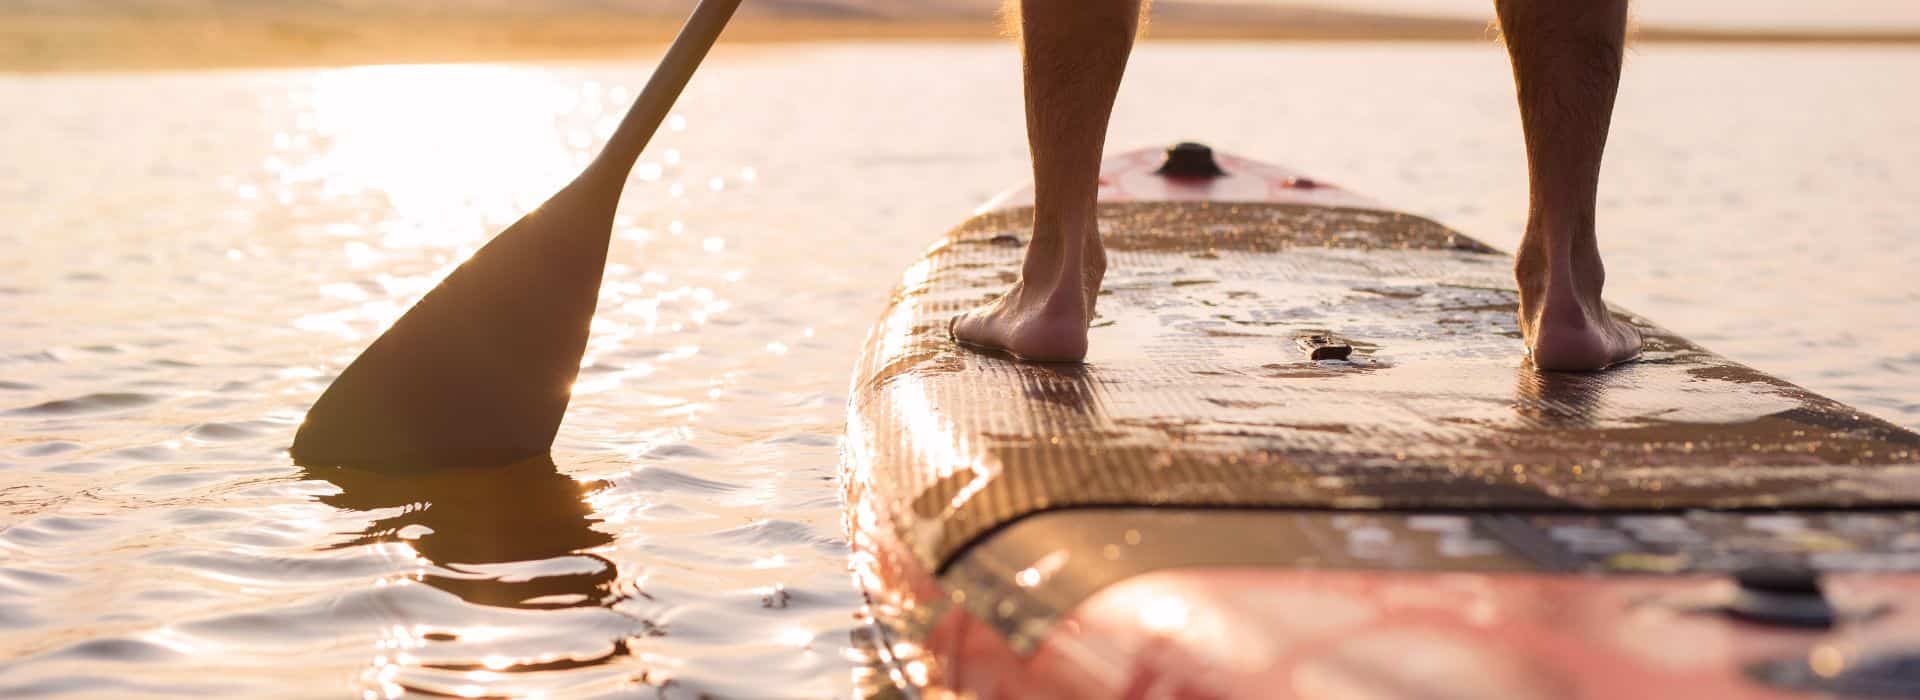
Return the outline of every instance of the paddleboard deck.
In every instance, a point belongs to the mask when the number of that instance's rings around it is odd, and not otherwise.
[[[956,347],[945,335],[946,320],[1000,292],[1015,275],[1031,219],[1030,189],[1006,193],[935,244],[909,271],[870,337],[852,386],[845,482],[858,573],[886,643],[880,651],[904,685],[960,690],[982,697],[1247,697],[1768,697],[1808,691],[1857,692],[1903,682],[1920,694],[1920,640],[1899,635],[1920,623],[1920,436],[1715,354],[1622,309],[1649,341],[1642,360],[1603,373],[1541,373],[1526,366],[1516,324],[1510,257],[1455,231],[1284,168],[1221,154],[1218,176],[1169,176],[1157,150],[1111,156],[1102,173],[1100,224],[1111,262],[1085,365],[1031,364]]]

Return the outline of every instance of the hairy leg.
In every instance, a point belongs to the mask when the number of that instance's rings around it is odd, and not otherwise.
[[[1637,330],[1611,317],[1600,298],[1605,276],[1596,238],[1595,207],[1601,162],[1621,70],[1627,18],[1627,0],[1495,0],[1514,73],[1529,165],[1530,207],[1527,227],[1517,258],[1516,275],[1521,294],[1519,323],[1536,367],[1552,370],[1595,370],[1637,356],[1642,342]]]
[[[1004,295],[955,319],[951,328],[957,341],[1006,351],[1022,358],[1040,361],[1080,361],[1086,355],[1088,327],[1107,262],[1095,223],[1098,176],[1107,125],[1139,22],[1142,0],[1024,0],[1020,5],[1027,125],[1035,182],[1034,228],[1019,278]]]

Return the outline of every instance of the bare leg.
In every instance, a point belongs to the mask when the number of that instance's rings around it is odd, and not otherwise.
[[[1005,350],[1025,359],[1041,361],[1080,361],[1086,355],[1088,327],[1107,262],[1096,226],[1098,175],[1107,124],[1138,25],[1141,0],[1025,0],[1020,6],[1029,145],[1033,163],[1036,197],[1034,227],[1020,277],[1004,295],[955,319],[952,329],[957,341]]]
[[[1514,72],[1530,170],[1530,208],[1527,228],[1518,254],[1516,274],[1521,294],[1519,323],[1536,367],[1552,370],[1595,370],[1635,357],[1643,342],[1635,329],[1611,317],[1600,297],[1605,275],[1596,240],[1595,207],[1600,166],[1621,69],[1626,23],[1627,0],[1495,0]]]

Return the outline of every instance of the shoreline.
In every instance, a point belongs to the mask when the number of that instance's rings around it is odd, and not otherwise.
[[[7,17],[0,21],[0,73],[19,74],[318,67],[390,64],[605,60],[648,55],[675,35],[678,18],[569,15],[523,21],[497,17],[345,16],[145,19],[72,17]],[[1154,18],[1144,41],[1435,42],[1493,42],[1497,32],[1489,25],[1468,20],[1410,18],[1243,23],[1175,18]],[[722,44],[771,45],[850,41],[1008,41],[994,22],[977,18],[920,20],[767,18],[748,16],[728,28]],[[1648,27],[1636,31],[1637,43],[1920,46],[1920,32],[1887,33],[1776,31],[1725,31]]]

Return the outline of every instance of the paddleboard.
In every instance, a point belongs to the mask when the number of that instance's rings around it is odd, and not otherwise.
[[[1547,373],[1527,367],[1516,321],[1511,257],[1456,231],[1299,172],[1186,144],[1109,156],[1101,173],[1100,227],[1111,261],[1086,364],[1029,364],[956,346],[945,334],[947,319],[990,298],[1015,277],[1032,217],[1030,188],[1007,192],[939,239],[906,272],[869,338],[852,382],[843,480],[857,581],[868,597],[879,669],[910,695],[998,698],[1779,698],[1920,693],[1920,435],[1718,355],[1621,308],[1613,311],[1648,338],[1641,360],[1601,373]]]

